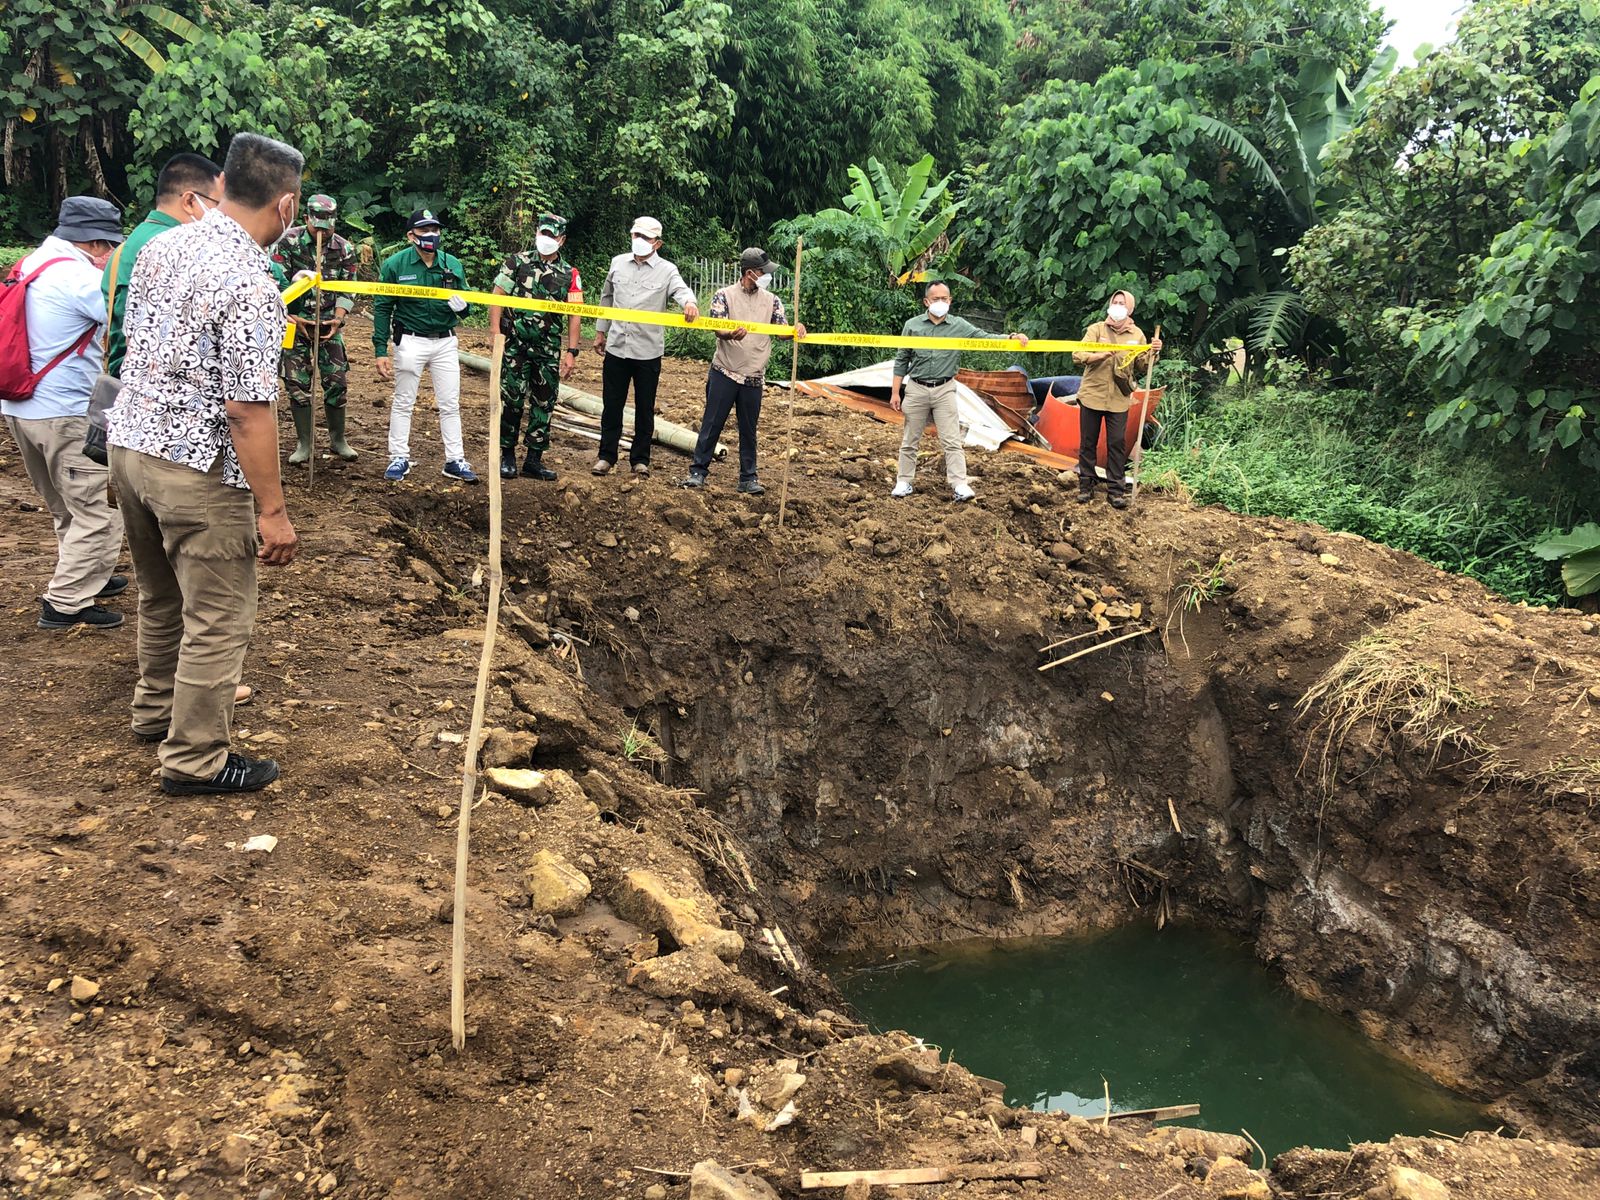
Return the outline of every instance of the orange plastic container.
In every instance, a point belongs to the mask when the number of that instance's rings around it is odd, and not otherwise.
[[[1035,427],[1056,452],[1076,457],[1079,453],[1080,433],[1080,409],[1074,399],[1051,396],[1047,397]],[[1143,410],[1146,428],[1158,425],[1155,413],[1165,389],[1155,387],[1147,394],[1143,388],[1133,391],[1128,418],[1128,438],[1131,444]],[[1102,425],[1095,461],[1102,468],[1106,462],[1105,430]]]

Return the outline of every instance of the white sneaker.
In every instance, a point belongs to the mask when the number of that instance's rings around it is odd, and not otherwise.
[[[913,494],[913,486],[911,482],[905,481],[899,481],[895,486],[891,493],[891,498],[906,498]]]
[[[958,502],[968,502],[976,499],[976,492],[969,486],[964,484],[953,487],[953,498]]]

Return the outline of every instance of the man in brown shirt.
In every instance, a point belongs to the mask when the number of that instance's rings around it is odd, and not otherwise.
[[[1107,452],[1106,472],[1108,500],[1114,508],[1126,509],[1127,419],[1135,379],[1161,347],[1160,340],[1150,343],[1151,348],[1131,361],[1115,351],[1074,352],[1074,362],[1086,368],[1077,397],[1080,410],[1079,488],[1077,498],[1079,504],[1092,501],[1097,481],[1096,462],[1102,422],[1106,430]],[[1081,339],[1088,342],[1134,345],[1145,343],[1145,335],[1130,317],[1137,300],[1131,292],[1120,289],[1111,295],[1106,318],[1090,325]]]
[[[756,434],[767,366],[772,350],[772,337],[750,331],[742,325],[734,331],[716,331],[718,342],[707,379],[707,397],[693,461],[684,488],[705,487],[714,451],[730,412],[736,413],[740,454],[739,492],[760,496],[764,491],[756,471]],[[772,264],[763,249],[754,246],[742,252],[740,280],[715,294],[709,315],[754,324],[787,324],[783,301],[769,290]],[[797,325],[797,334],[804,339],[804,325]]]

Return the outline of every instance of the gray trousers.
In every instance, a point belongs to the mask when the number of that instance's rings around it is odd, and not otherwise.
[[[930,418],[935,426],[945,462],[946,481],[954,489],[967,484],[967,474],[957,404],[956,384],[953,379],[935,387],[929,387],[908,377],[903,384],[902,400],[905,423],[898,459],[898,482],[910,484],[916,472],[919,446]]]
[[[18,446],[24,469],[52,516],[59,553],[54,574],[44,594],[45,601],[62,614],[74,614],[92,604],[113,573],[122,544],[123,522],[118,510],[110,506],[107,494],[108,470],[81,453],[88,424],[87,415],[44,419],[4,418]]]

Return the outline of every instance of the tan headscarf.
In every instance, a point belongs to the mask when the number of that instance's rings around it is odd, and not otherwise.
[[[1124,295],[1128,302],[1129,315],[1120,322],[1113,321],[1107,316],[1106,321],[1107,326],[1120,334],[1132,326],[1132,313],[1136,307],[1137,298],[1128,288],[1118,288],[1112,292],[1108,304],[1113,301],[1117,295]]]

